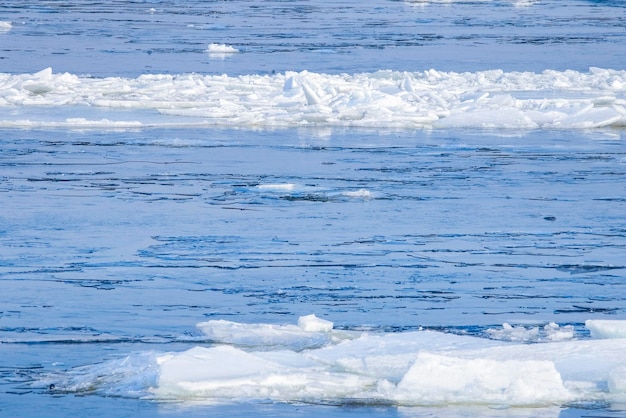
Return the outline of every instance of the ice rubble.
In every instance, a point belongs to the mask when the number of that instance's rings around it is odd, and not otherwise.
[[[175,75],[142,75],[136,78],[109,77],[95,78],[65,73],[57,74],[48,68],[34,74],[0,74],[0,107],[33,108],[71,106],[136,111],[138,119],[132,121],[134,127],[141,122],[141,111],[157,112],[162,118],[153,123],[167,125],[175,117],[179,123],[193,125],[250,127],[337,126],[388,128],[450,128],[467,127],[529,129],[548,128],[581,129],[626,126],[626,71],[592,68],[587,72],[546,70],[540,73],[522,72],[506,72],[499,70],[461,73],[430,70],[418,72],[379,71],[372,73],[330,75],[304,71],[269,75],[244,75],[240,76],[187,74]],[[16,127],[89,125],[81,116],[64,118],[62,113],[54,120],[39,120],[35,117],[1,119],[0,126]],[[225,45],[216,45],[213,50],[233,52]],[[124,121],[111,120],[111,124],[120,126]]]

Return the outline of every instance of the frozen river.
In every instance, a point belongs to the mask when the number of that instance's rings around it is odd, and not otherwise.
[[[0,415],[29,416],[111,415],[403,416],[536,417],[623,416],[626,402],[626,289],[626,134],[626,62],[620,52],[626,42],[622,1],[449,1],[255,2],[136,1],[118,4],[91,2],[4,2],[0,11]]]

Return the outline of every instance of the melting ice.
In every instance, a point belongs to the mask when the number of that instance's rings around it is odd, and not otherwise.
[[[529,407],[560,405],[572,402],[611,402],[617,405],[626,400],[626,338],[626,321],[589,320],[586,324],[593,338],[576,338],[568,327],[563,327],[565,332],[549,341],[538,337],[534,328],[504,326],[502,332],[510,334],[513,327],[518,336],[526,332],[525,343],[513,338],[507,341],[426,330],[394,333],[337,330],[330,321],[309,315],[300,318],[296,325],[246,324],[217,320],[199,323],[198,327],[211,343],[181,352],[157,353],[136,353],[124,359],[72,370],[64,375],[49,376],[44,384],[54,383],[55,390],[74,391],[96,390],[120,396],[145,396],[165,400],[247,401],[258,400],[344,404],[377,403],[411,406],[456,405],[518,406]],[[555,335],[560,328],[555,323],[539,334]]]
[[[65,73],[57,74],[49,68],[34,74],[0,74],[0,106],[11,111],[11,117],[0,118],[0,127],[83,127],[213,126],[261,127],[266,128],[303,126],[401,128],[457,128],[461,127],[530,129],[547,128],[581,129],[626,126],[626,71],[592,68],[587,72],[546,70],[540,73],[495,70],[461,73],[431,70],[420,72],[379,71],[372,73],[330,75],[304,71],[278,74],[241,76],[185,74],[181,75],[143,75],[136,78],[109,77],[95,78]],[[209,48],[211,54],[231,54],[237,51],[226,45],[211,44]],[[94,108],[101,110],[106,117],[86,117]],[[54,115],[54,108],[62,108],[63,112]]]

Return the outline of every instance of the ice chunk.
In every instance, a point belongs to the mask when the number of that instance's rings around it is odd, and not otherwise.
[[[288,75],[286,79],[283,86],[283,92],[286,93],[299,87],[299,85],[294,76],[295,75]]]
[[[245,324],[221,320],[213,320],[197,324],[198,328],[210,339],[216,342],[234,344],[251,347],[280,347],[298,351],[323,346],[327,344],[355,337],[354,333],[339,331],[333,331],[333,323],[319,318],[314,315],[299,317],[298,325],[250,324]]]
[[[240,51],[239,50],[229,45],[224,44],[220,44],[213,43],[209,44],[207,50],[209,53],[222,54],[232,54],[237,53]]]
[[[621,367],[612,371],[609,376],[608,383],[609,390],[611,393],[621,395],[621,400],[626,401],[626,367]]]
[[[538,339],[539,333],[538,327],[527,328],[522,326],[513,326],[507,323],[503,323],[502,329],[488,329],[486,332],[491,338],[499,340],[516,341],[534,341]]]
[[[316,317],[313,313],[309,315],[299,317],[298,322],[298,326],[303,330],[307,332],[330,332],[333,328],[333,322]]]
[[[210,58],[220,59],[224,59],[235,54],[239,53],[239,50],[231,46],[224,44],[220,44],[212,43],[208,45],[207,51]]]
[[[301,86],[303,90],[306,101],[308,105],[316,105],[321,103],[321,100],[316,91],[315,85],[305,80],[301,81]]]
[[[51,79],[52,75],[52,67],[48,67],[44,69],[39,71],[38,72],[33,74],[33,78],[43,80],[47,80]]]
[[[538,327],[513,326],[507,323],[502,324],[502,329],[487,329],[486,333],[492,338],[498,340],[525,342],[558,341],[568,340],[574,338],[574,327],[570,325],[562,327],[552,321],[551,323],[547,324],[541,329]]]
[[[42,94],[47,93],[55,89],[52,80],[52,69],[53,68],[49,67],[38,72],[33,74],[31,78],[26,80],[22,84],[22,88],[34,94]]]
[[[44,387],[59,393],[100,394],[104,396],[123,397],[141,397],[149,395],[149,389],[157,384],[161,369],[158,363],[158,354],[151,351],[130,354],[122,358],[109,360],[96,364],[85,365],[74,368],[68,373],[55,372],[42,375],[40,384]]]
[[[249,398],[283,401],[296,399],[314,401],[353,396],[374,383],[372,379],[359,376],[328,372],[297,354],[288,352],[266,353],[248,353],[236,348],[227,346],[220,346],[210,348],[196,347],[179,354],[162,356],[159,360],[161,369],[158,386],[153,392],[160,396],[230,398],[242,399]]]
[[[464,359],[425,352],[421,352],[410,369],[398,385],[397,399],[405,403],[427,404],[472,403],[476,402],[494,404],[519,405],[547,404],[568,401],[572,397],[564,386],[560,375],[552,362],[533,360],[522,361],[518,360],[499,361],[487,358]]]
[[[159,391],[163,393],[178,393],[192,391],[206,394],[229,387],[240,385],[256,377],[279,372],[282,366],[230,346],[218,346],[213,348],[195,347],[183,353],[165,356],[158,358],[161,371],[159,377]]]
[[[626,338],[626,320],[587,320],[585,323],[586,328],[590,331],[592,338],[605,339]]]
[[[560,326],[553,322],[552,322],[544,326],[544,330],[546,333],[546,340],[553,341],[563,341],[568,340],[574,338],[575,331],[573,325]]]

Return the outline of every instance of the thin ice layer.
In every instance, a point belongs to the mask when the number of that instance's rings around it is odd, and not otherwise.
[[[372,73],[328,75],[304,71],[272,75],[214,76],[194,74],[172,75],[145,75],[135,78],[89,78],[66,73],[56,74],[49,68],[34,74],[0,74],[0,107],[10,107],[16,112],[12,117],[0,119],[0,127],[101,127],[108,123],[113,127],[170,126],[192,126],[283,127],[306,126],[397,128],[453,128],[466,127],[528,129],[548,128],[577,129],[626,126],[626,71],[592,68],[587,72],[546,70],[541,73],[490,71],[460,73],[431,70],[420,72],[379,71]],[[80,108],[94,108],[104,110],[125,110],[134,116],[129,120],[128,115],[111,118],[111,114],[91,120],[81,116]],[[64,114],[55,116],[49,109],[60,106],[77,106],[75,118]],[[42,109],[48,109],[48,116],[42,117]]]

